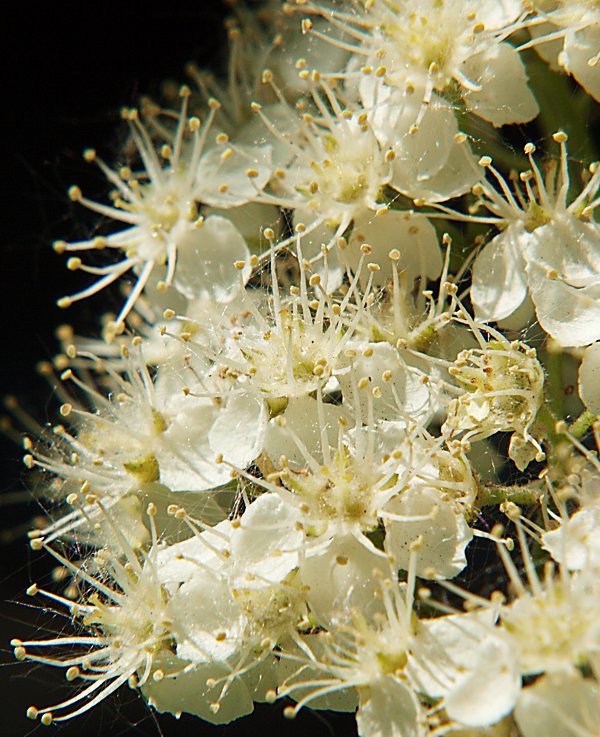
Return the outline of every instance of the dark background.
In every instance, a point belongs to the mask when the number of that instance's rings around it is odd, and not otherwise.
[[[35,373],[35,363],[52,358],[57,349],[53,329],[62,322],[75,319],[88,333],[95,329],[97,317],[107,308],[107,294],[84,302],[66,313],[55,307],[55,299],[77,289],[77,276],[65,270],[65,258],[52,253],[51,244],[55,238],[85,238],[94,221],[84,209],[69,202],[65,190],[76,181],[86,192],[103,196],[102,175],[82,162],[81,151],[92,145],[110,161],[124,137],[118,114],[121,105],[134,105],[140,94],[158,95],[161,82],[167,78],[184,81],[183,67],[190,59],[204,65],[218,65],[224,58],[225,35],[221,25],[226,12],[220,0],[198,0],[195,4],[178,2],[153,11],[148,3],[62,2],[37,5],[24,1],[3,12],[0,34],[1,81],[0,212],[0,395],[13,394],[42,423],[51,418],[57,404],[50,386]],[[106,735],[198,735],[242,737],[259,733],[320,737],[342,729],[350,737],[354,719],[303,711],[294,723],[281,717],[282,705],[258,709],[256,714],[226,727],[210,727],[197,719],[156,716],[127,688],[75,721],[46,728],[24,717],[27,705],[45,706],[74,694],[60,669],[15,662],[9,644],[11,637],[48,637],[52,631],[68,631],[69,622],[30,604],[40,604],[24,596],[30,582],[47,582],[50,566],[44,554],[29,552],[24,534],[38,508],[34,503],[0,504],[0,704],[2,708],[0,731],[3,737],[20,737],[34,733],[95,737]],[[0,500],[9,500],[30,484],[21,464],[21,448],[0,437]]]

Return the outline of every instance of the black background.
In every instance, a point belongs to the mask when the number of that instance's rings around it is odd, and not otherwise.
[[[158,95],[161,81],[168,78],[183,82],[183,65],[192,59],[201,64],[218,65],[224,58],[225,36],[222,25],[226,12],[219,0],[198,0],[195,4],[178,2],[152,11],[149,3],[46,3],[40,6],[23,2],[3,11],[0,53],[0,124],[1,128],[0,212],[0,395],[13,394],[41,423],[51,418],[57,404],[50,386],[37,376],[34,367],[37,361],[50,359],[57,350],[53,329],[63,321],[76,319],[81,327],[93,331],[98,315],[107,308],[106,295],[85,302],[69,315],[55,307],[56,298],[77,289],[77,277],[66,270],[64,257],[54,254],[49,244],[55,239],[85,237],[94,220],[69,202],[65,191],[74,182],[83,184],[86,192],[103,191],[102,177],[82,162],[81,151],[91,145],[110,160],[124,134],[117,115],[121,105],[134,105],[140,94]],[[276,733],[317,737],[343,730],[349,737],[354,731],[353,718],[303,711],[293,723],[281,717],[282,705],[258,709],[254,715],[226,727],[211,727],[193,718],[157,717],[127,688],[75,721],[46,728],[25,718],[24,711],[32,702],[41,707],[68,697],[74,692],[59,669],[14,662],[9,642],[11,637],[48,637],[52,631],[68,631],[69,622],[31,605],[24,592],[29,582],[47,580],[50,565],[42,554],[29,551],[23,536],[29,519],[40,510],[32,503],[0,506],[0,587],[0,704],[2,708],[0,731],[3,737],[20,737],[31,734],[85,735],[92,737],[127,735],[248,735]],[[0,500],[25,488],[28,480],[21,467],[21,449],[0,437]]]

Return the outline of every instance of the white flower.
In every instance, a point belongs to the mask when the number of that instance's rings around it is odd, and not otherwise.
[[[441,430],[451,436],[460,435],[466,440],[478,440],[486,438],[499,431],[513,431],[509,455],[520,469],[524,469],[533,458],[543,459],[544,455],[539,442],[531,436],[530,429],[542,405],[544,376],[535,351],[524,344],[517,342],[509,343],[503,339],[482,343],[483,348],[461,351],[449,372],[466,392],[450,402],[447,418]]]
[[[275,139],[288,144],[291,155],[289,161],[275,172],[270,193],[256,195],[258,201],[275,203],[294,210],[294,221],[300,226],[306,255],[312,257],[319,251],[318,244],[330,245],[354,223],[358,229],[371,223],[369,242],[381,250],[399,247],[398,234],[391,244],[387,237],[395,217],[399,221],[399,213],[389,218],[387,234],[374,216],[386,213],[385,190],[387,186],[414,199],[441,201],[466,192],[481,176],[464,135],[460,134],[450,105],[441,99],[433,101],[418,129],[413,124],[418,111],[412,97],[400,94],[382,95],[374,94],[376,101],[365,110],[356,106],[343,105],[346,101],[315,72],[317,81],[311,88],[315,109],[304,114],[300,122],[290,110],[290,120],[281,131],[270,113],[256,104],[254,108]],[[416,259],[412,248],[404,247],[412,261]]]
[[[124,259],[102,267],[88,266],[77,256],[72,256],[67,265],[72,270],[81,270],[99,277],[91,286],[59,301],[59,306],[68,307],[74,302],[96,293],[131,270],[136,276],[136,282],[114,322],[113,332],[117,332],[147,284],[161,290],[173,286],[177,292],[187,297],[207,295],[221,302],[230,300],[240,285],[234,262],[248,262],[249,253],[246,243],[234,225],[224,217],[216,215],[202,216],[199,204],[226,208],[245,204],[270,177],[270,167],[263,163],[263,152],[242,147],[205,146],[218,104],[213,100],[210,112],[202,127],[198,118],[187,118],[188,88],[183,88],[182,95],[184,100],[172,145],[165,144],[158,155],[148,133],[135,110],[125,111],[124,116],[130,126],[132,138],[145,170],[136,174],[126,167],[116,171],[111,169],[91,151],[86,152],[87,161],[96,161],[116,191],[112,207],[85,198],[77,186],[69,191],[71,199],[102,215],[129,227],[86,241],[73,243],[57,242],[55,249],[59,252],[77,253],[96,250],[115,249],[125,254]],[[187,142],[185,133],[192,134],[192,144]],[[251,269],[247,266],[244,274],[246,281]]]
[[[354,427],[348,430],[345,417],[340,421],[336,444],[329,439],[334,430],[319,398],[315,407],[321,446],[314,452],[306,446],[285,416],[279,418],[283,430],[297,446],[304,463],[289,464],[285,456],[268,466],[267,480],[257,479],[257,483],[281,498],[284,503],[297,510],[306,534],[306,558],[299,566],[299,575],[309,588],[308,600],[319,621],[327,621],[332,609],[351,606],[369,607],[373,583],[368,571],[381,568],[384,552],[373,544],[370,536],[379,529],[385,533],[383,548],[398,567],[407,569],[412,555],[418,575],[433,578],[454,577],[466,564],[464,552],[473,535],[463,516],[475,497],[476,489],[466,458],[462,454],[453,455],[440,449],[439,444],[419,437],[418,428],[408,427],[406,421],[374,422],[373,400],[370,391],[361,395],[355,385],[354,410]]]
[[[462,571],[467,564],[465,553],[466,548],[474,536],[459,508],[444,497],[440,491],[433,486],[429,487],[422,482],[415,484],[388,504],[385,511],[386,519],[386,530],[385,547],[400,568],[408,569],[411,550],[417,550],[418,554],[417,573],[424,578],[452,578]],[[415,540],[419,541],[415,549]]]
[[[298,512],[285,504],[275,495],[266,493],[260,496],[247,508],[243,515],[232,522],[226,520],[213,527],[207,527],[190,539],[166,547],[159,554],[160,566],[159,577],[172,593],[177,650],[179,656],[198,663],[229,660],[237,653],[250,654],[254,648],[272,648],[293,622],[302,618],[301,592],[295,588],[290,576],[298,566],[304,545],[304,536]],[[290,610],[277,610],[286,600]],[[199,521],[190,519],[191,527],[196,527]],[[183,513],[174,508],[174,515]]]
[[[159,577],[169,592],[172,615],[172,634],[178,658],[209,674],[213,665],[212,683],[222,685],[211,707],[218,714],[232,685],[246,681],[246,674],[255,679],[262,673],[266,678],[273,663],[272,650],[282,641],[296,636],[296,628],[306,621],[305,593],[298,584],[295,573],[304,543],[304,535],[297,511],[284,505],[276,495],[264,494],[250,504],[242,516],[230,522],[226,520],[214,527],[207,527],[197,520],[187,517],[183,508],[171,510],[174,515],[186,520],[196,533],[192,538],[164,548],[158,555]],[[241,716],[237,713],[223,721]]]
[[[412,90],[408,91],[382,86],[379,79],[367,77],[361,86],[364,106],[368,111],[373,130],[381,145],[389,148],[394,154],[391,167],[390,187],[416,201],[440,202],[466,193],[482,176],[476,165],[477,160],[471,152],[467,136],[459,131],[452,104],[437,95],[433,95],[425,111],[420,111],[421,102]]]
[[[137,525],[136,505],[122,501],[129,496],[153,492],[159,481],[166,492],[207,492],[230,481],[230,468],[216,462],[219,457],[243,467],[251,463],[260,452],[267,419],[264,405],[252,398],[246,399],[233,395],[199,374],[202,369],[200,355],[196,367],[187,361],[174,360],[172,364],[165,364],[154,377],[144,362],[142,349],[134,342],[131,352],[127,351],[123,360],[124,376],[110,371],[111,385],[100,392],[90,385],[86,371],[94,367],[100,372],[105,365],[93,356],[87,356],[87,366],[82,362],[81,377],[69,369],[61,376],[91,397],[94,407],[88,410],[79,405],[75,399],[61,406],[61,414],[71,422],[71,430],[58,425],[49,452],[27,440],[24,461],[29,468],[37,467],[56,475],[57,479],[53,493],[55,500],[69,503],[74,509],[42,531],[48,542],[55,538],[76,533],[94,538],[95,522],[102,523],[94,503],[99,498],[108,509],[115,505],[129,522],[125,527],[128,534],[143,538],[145,533]],[[185,383],[186,374],[197,383],[190,388]],[[248,434],[248,426],[255,428],[257,435]]]
[[[535,569],[517,509],[509,505],[508,512],[517,527],[521,553],[524,559],[527,581],[523,582],[502,543],[497,545],[516,595],[515,599],[501,608],[500,613],[501,628],[518,657],[520,671],[524,675],[533,675],[546,672],[565,672],[585,661],[590,654],[598,652],[600,645],[600,628],[596,614],[600,600],[600,591],[594,569],[570,572],[564,568],[557,575],[551,566],[546,567],[544,580],[540,579]]]
[[[367,74],[376,74],[384,84],[420,92],[424,101],[430,102],[432,89],[443,94],[452,83],[456,83],[469,109],[497,126],[530,120],[538,114],[538,106],[528,87],[524,68],[516,50],[504,40],[523,12],[521,0],[497,2],[490,0],[467,0],[461,3],[427,0],[416,5],[409,3],[395,4],[382,0],[355,3],[351,14],[316,2],[307,8],[331,18],[332,25],[346,33],[352,41],[340,45],[351,50]],[[336,38],[313,29],[313,33],[336,44]]]
[[[276,135],[286,141],[293,156],[272,183],[273,195],[263,196],[262,201],[273,202],[285,207],[301,211],[303,217],[295,216],[311,229],[324,224],[331,230],[331,240],[344,233],[355,217],[363,211],[375,212],[385,206],[379,201],[382,190],[391,179],[391,164],[394,154],[379,143],[365,113],[344,110],[326,84],[322,82],[323,90],[313,89],[312,93],[317,109],[314,113],[306,113],[301,122],[300,135],[293,137],[275,130]],[[274,125],[259,105],[253,107],[269,129],[274,130]],[[297,125],[294,114],[290,126]]]
[[[309,705],[314,700],[320,700],[323,707],[339,694],[356,688],[359,703],[357,717],[360,737],[420,737],[426,734],[425,711],[419,700],[414,684],[410,680],[408,666],[411,660],[414,635],[411,616],[411,589],[404,599],[393,580],[385,580],[381,572],[376,580],[383,603],[383,611],[380,617],[367,617],[358,609],[339,611],[338,620],[331,623],[330,630],[319,635],[315,646],[308,637],[295,659],[309,667],[302,666],[278,690],[279,695],[303,694],[294,708],[289,706],[285,713],[292,718],[305,705]]]
[[[317,702],[320,708],[337,708],[336,699],[354,688],[358,695],[357,722],[360,736],[411,735],[427,735],[425,704],[435,704],[429,715],[443,707],[454,724],[482,727],[494,724],[512,710],[519,694],[521,680],[514,656],[507,644],[494,634],[493,620],[488,616],[466,614],[420,620],[411,612],[415,580],[411,573],[407,584],[399,585],[378,572],[375,577],[377,585],[375,598],[381,609],[367,613],[355,608],[340,610],[328,625],[328,631],[304,638],[302,652],[282,655],[302,664],[277,691],[281,695],[292,695],[299,703],[287,711],[292,717],[304,706]]]
[[[600,260],[597,247],[599,229],[592,216],[597,203],[596,196],[600,182],[600,171],[595,164],[590,167],[591,176],[579,195],[571,200],[565,133],[560,132],[553,135],[561,150],[560,164],[550,168],[545,179],[532,156],[536,147],[527,143],[524,151],[529,157],[532,170],[519,176],[525,187],[525,193],[512,194],[509,186],[491,164],[489,157],[484,157],[480,163],[487,167],[499,184],[501,192],[486,184],[477,185],[474,190],[480,199],[479,203],[495,216],[482,221],[496,223],[503,231],[485,246],[475,261],[471,294],[477,316],[484,320],[501,320],[513,314],[530,293],[540,325],[563,346],[585,345],[600,338]]]
[[[109,553],[106,557],[98,558],[101,568],[95,576],[88,574],[85,566],[77,567],[46,545],[36,541],[34,548],[44,548],[82,583],[91,587],[91,593],[81,602],[76,603],[32,586],[27,591],[32,595],[40,594],[65,606],[76,623],[87,630],[86,634],[64,635],[44,640],[12,641],[17,659],[26,659],[65,668],[68,681],[81,679],[85,685],[74,696],[52,706],[39,709],[33,706],[27,711],[30,718],[40,717],[43,724],[68,720],[93,708],[123,685],[129,683],[131,687],[142,687],[152,678],[160,679],[163,673],[157,665],[159,657],[170,661],[172,634],[167,594],[158,580],[155,564],[156,546],[140,560],[133,551],[125,546],[127,551],[125,564]],[[67,647],[76,649],[72,654],[57,657],[36,653],[40,649],[58,649]],[[150,507],[149,514],[153,515],[157,509]]]
[[[445,237],[443,243],[448,247],[442,266],[438,247],[434,249],[429,230],[429,224],[419,223],[419,230],[415,233],[411,225],[403,247],[389,250],[387,254],[389,260],[387,264],[380,248],[374,247],[373,251],[378,257],[377,263],[384,275],[389,275],[391,266],[391,278],[381,296],[369,310],[365,310],[356,332],[373,342],[385,341],[403,351],[401,355],[406,362],[424,372],[431,378],[442,373],[430,357],[434,351],[455,355],[458,332],[452,316],[458,304],[456,286],[447,282],[451,240]],[[426,288],[425,276],[430,279],[441,278],[437,296]],[[410,220],[404,216],[401,228],[396,217],[391,217],[389,222],[398,225],[396,232],[403,233]],[[416,236],[419,249],[411,250],[411,236]],[[387,214],[383,220],[383,232],[387,230]],[[374,277],[379,281],[377,272]]]
[[[541,734],[550,734],[554,737],[592,737],[600,728],[600,697],[598,691],[598,684],[596,680],[583,678],[576,670],[566,673],[548,675],[539,679],[533,684],[524,689],[515,710],[515,719],[523,737],[537,737]]]
[[[274,248],[271,249],[272,265],[271,269],[272,281],[268,302],[257,300],[254,292],[247,290],[240,291],[238,319],[231,319],[221,327],[222,347],[216,358],[216,372],[233,380],[232,393],[269,407],[272,418],[282,412],[290,399],[306,397],[336,375],[340,366],[346,366],[344,352],[353,336],[355,326],[366,307],[366,300],[359,292],[358,281],[360,270],[345,296],[339,299],[331,299],[326,292],[328,275],[326,262],[323,276],[308,271],[310,265],[304,260],[302,250],[297,244],[300,274],[297,285],[292,285],[287,295],[282,292],[276,270]],[[369,251],[364,249],[361,267]]]
[[[541,57],[573,76],[595,100],[600,100],[600,75],[597,66],[599,61],[600,39],[600,12],[594,0],[542,0],[535,3],[537,15],[532,17],[527,24],[533,38],[531,42],[524,44],[522,48],[533,46]]]
[[[554,560],[565,566],[570,570],[600,569],[600,543],[597,532],[600,525],[600,503],[596,502],[584,506],[567,519],[555,530],[545,532],[542,536],[542,545],[550,554]]]

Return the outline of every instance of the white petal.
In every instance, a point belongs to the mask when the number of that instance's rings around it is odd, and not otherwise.
[[[564,52],[561,56],[561,61],[565,69],[572,74],[591,96],[600,102],[600,67],[597,60],[597,56],[600,51],[600,23],[596,23],[574,33],[569,34],[565,37]],[[588,63],[595,58],[597,63]]]
[[[230,209],[211,207],[203,208],[202,214],[207,218],[212,215],[218,215],[226,218],[235,226],[246,242],[252,252],[259,253],[264,246],[262,232],[267,226],[273,229],[277,238],[281,233],[280,216],[279,209],[272,205],[251,202],[244,205]]]
[[[523,12],[523,4],[522,0],[478,0],[470,5],[477,9],[478,18],[485,18],[485,24],[487,29],[502,29],[506,26],[516,21]]]
[[[358,705],[358,696],[355,688],[344,686],[342,681],[340,688],[322,696],[311,699],[309,708],[319,710],[329,710],[345,712],[355,712]],[[325,633],[318,634],[296,635],[295,644],[290,646],[292,654],[298,647],[298,641],[302,642],[310,651],[314,657],[314,661],[323,664],[330,663],[329,636]],[[315,687],[311,685],[310,681],[323,679],[325,674],[322,667],[309,667],[305,665],[302,669],[301,677],[297,682],[306,682],[306,688],[300,688],[291,693],[290,697],[297,701],[314,692]],[[287,680],[293,680],[292,676],[298,672],[298,661],[283,657],[279,659],[277,666],[277,673],[278,683],[282,683]]]
[[[454,137],[458,130],[455,116],[449,103],[434,95],[417,131],[413,127],[420,110],[420,95],[416,92],[408,98],[396,91],[384,104],[376,107],[373,116],[373,126],[378,137],[384,147],[392,147],[395,153],[394,168],[392,186],[409,193],[416,182],[411,185],[411,180],[424,181],[437,174],[445,164],[454,142]]]
[[[415,278],[419,276],[433,280],[437,279],[441,273],[443,262],[437,235],[435,229],[427,219],[421,216],[412,216],[398,211],[390,210],[376,217],[371,213],[366,217],[357,218],[347,247],[341,253],[342,260],[355,272],[361,256],[360,246],[367,242],[373,249],[368,261],[378,263],[381,271],[374,273],[373,284],[377,286],[385,285],[392,277],[392,264],[389,254],[393,248],[401,253],[397,263],[398,270],[406,273],[408,284],[412,286]],[[365,281],[369,276],[363,272]]]
[[[579,394],[587,409],[597,415],[600,415],[600,343],[594,343],[587,348],[584,353],[582,362],[579,369]]]
[[[236,132],[235,141],[246,145],[247,148],[258,147],[268,145],[271,150],[271,169],[285,168],[295,155],[293,147],[284,141],[272,135],[262,120],[258,115],[253,115]],[[297,141],[300,135],[301,127],[301,121],[289,108],[278,102],[262,106],[262,113],[287,140]]]
[[[358,730],[360,737],[419,737],[427,733],[421,706],[414,692],[398,680],[388,676],[380,679],[371,685],[359,689],[360,704],[356,717]]]
[[[526,297],[519,307],[515,311],[505,318],[497,320],[498,324],[502,331],[523,331],[528,326],[535,322],[535,307],[528,292]]]
[[[145,514],[142,509],[141,499],[137,494],[129,494],[111,504],[109,517],[106,513],[88,516],[87,520],[83,519],[83,529],[72,528],[77,533],[76,540],[82,544],[89,544],[110,550],[115,554],[126,555],[123,542],[123,537],[134,550],[140,549],[149,542],[149,532],[144,522]],[[143,488],[144,492],[153,485],[147,483]]]
[[[211,297],[219,302],[228,302],[235,296],[240,287],[240,271],[233,266],[238,260],[247,263],[241,273],[245,283],[249,279],[251,268],[248,262],[250,255],[246,242],[235,226],[227,218],[217,215],[210,215],[199,229],[190,231],[182,238],[178,248],[174,285],[178,291],[189,298]]]
[[[230,477],[229,471],[226,467],[215,463],[216,453],[211,450],[208,444],[208,432],[218,412],[210,402],[178,393],[170,398],[168,408],[171,412],[167,429],[159,437],[160,444],[156,450],[161,482],[172,491],[200,491],[210,489],[228,482]]]
[[[369,549],[370,542],[365,538],[365,545],[358,542],[352,535],[336,537],[325,547],[309,556],[300,566],[300,575],[303,583],[308,586],[307,599],[312,610],[320,624],[327,625],[327,623],[348,613],[352,608],[356,608],[366,614],[381,606],[375,594],[379,587],[378,582],[374,576],[374,570],[390,573],[386,559]]]
[[[473,653],[480,642],[493,633],[495,616],[491,609],[474,612],[443,616],[429,619],[420,619],[416,628],[417,635],[412,646],[413,656],[409,661],[408,667],[411,679],[417,684],[419,690],[433,698],[439,698],[446,695],[465,671],[472,667]]]
[[[267,694],[270,691],[274,691],[281,682],[278,678],[278,669],[279,661],[274,656],[270,656],[261,660],[249,671],[243,674],[243,681],[255,702],[263,702],[268,699]]]
[[[511,123],[523,123],[532,120],[540,111],[535,99],[527,84],[526,71],[517,51],[507,43],[500,43],[479,54],[470,57],[464,62],[462,71],[469,80],[481,87],[480,91],[465,91],[464,98],[468,109],[496,126],[500,126]]]
[[[321,74],[332,73],[337,73],[344,68],[349,53],[335,44],[310,33],[300,35],[292,22],[288,27],[283,30],[283,43],[279,45],[277,50],[271,51],[269,58],[269,67],[275,63],[288,99],[294,98],[306,93],[310,88],[310,82],[299,77],[296,61],[301,58],[306,60],[306,66],[310,69],[318,68]],[[314,17],[314,29],[327,36],[332,32],[327,20]]]
[[[157,558],[157,568],[159,581],[171,591],[175,592],[181,584],[192,580],[200,569],[207,566],[216,571],[223,567],[223,560],[217,552],[228,549],[231,532],[231,521],[223,520],[213,530],[209,530],[180,542],[165,546],[158,551]]]
[[[148,680],[142,689],[145,698],[157,711],[170,713],[177,718],[183,713],[191,714],[213,724],[225,724],[252,712],[254,705],[242,678],[234,678],[222,701],[218,711],[211,710],[210,705],[219,699],[223,687],[222,682],[210,689],[206,684],[208,679],[226,678],[231,671],[227,666],[215,663],[186,670],[187,663],[173,657],[163,663],[160,659],[154,662],[166,675],[161,681]]]
[[[272,174],[272,166],[271,162],[272,152],[270,146],[248,146],[240,144],[235,147],[233,155],[228,158],[223,158],[224,149],[219,147],[211,149],[201,158],[194,196],[198,200],[211,206],[224,208],[242,205],[255,198],[258,192],[265,187]],[[256,176],[249,177],[247,172],[254,169]]]
[[[293,506],[284,502],[276,493],[265,493],[258,497],[247,509],[239,520],[240,525],[232,532],[232,553],[239,571],[248,572],[272,582],[280,582],[298,565],[301,547],[304,541],[304,534],[302,528],[298,526],[301,516],[300,512]],[[265,585],[262,580],[259,585]]]
[[[515,312],[526,298],[528,290],[525,266],[521,251],[528,236],[524,230],[510,226],[507,230],[490,241],[478,255],[473,267],[473,281],[471,289],[471,295],[477,318],[483,321],[504,319]]]
[[[180,658],[199,664],[210,662],[225,662],[243,646],[245,625],[245,620],[235,601],[227,578],[198,567],[195,576],[189,581],[183,584],[173,596],[169,603],[173,623],[172,628],[177,645],[177,653]]]
[[[600,339],[600,284],[578,288],[570,285],[558,278],[549,278],[548,269],[529,259],[527,270],[531,296],[535,306],[538,320],[543,329],[553,337],[563,346],[583,346]]]
[[[286,427],[282,427],[272,419],[269,423],[264,442],[264,450],[275,463],[282,455],[287,458],[292,468],[306,466],[306,460],[287,430],[289,428],[293,430],[295,435],[299,438],[311,455],[318,459],[323,459],[321,444],[321,430],[318,419],[317,400],[308,395],[301,397],[290,397],[284,414]],[[324,403],[322,408],[324,420],[323,432],[330,447],[336,447],[339,429],[339,422],[341,418],[347,419],[348,413],[346,408],[332,403]]]
[[[449,717],[468,726],[479,727],[493,724],[512,711],[519,695],[521,684],[520,674],[515,656],[508,644],[499,638],[490,636],[479,646],[473,656],[472,666],[467,673],[450,692],[445,700],[445,707]]]
[[[600,279],[600,250],[597,245],[600,238],[600,227],[594,222],[586,222],[569,215],[565,217],[557,217],[550,223],[536,229],[525,245],[526,249],[525,256],[526,260],[535,260],[540,266],[557,271],[561,278],[570,285],[576,287],[584,287],[597,284]]]
[[[429,202],[439,202],[468,193],[471,189],[482,177],[482,170],[477,168],[476,159],[473,155],[468,142],[464,141],[453,140],[452,144],[448,150],[448,155],[444,165],[437,173],[428,178],[420,180],[414,191],[416,197],[423,198]]]
[[[600,568],[600,537],[598,533],[600,526],[600,504],[591,504],[576,512],[556,530],[546,532],[542,534],[542,547],[549,552],[554,560],[564,565],[571,570],[576,570]]]
[[[267,413],[265,404],[258,399],[244,394],[240,394],[229,398],[225,409],[219,413],[209,432],[209,442],[214,455],[222,454],[225,459],[236,466],[244,467],[250,464],[259,454],[262,448],[264,436],[267,424]]]
[[[537,25],[533,25],[527,29],[533,39],[541,39],[533,47],[540,57],[546,61],[555,72],[561,70],[558,61],[559,55],[563,48],[564,40],[561,36],[551,41],[541,41],[542,38],[553,34],[558,30],[558,26],[548,22]]]
[[[545,676],[538,680],[534,684],[523,690],[515,711],[515,718],[523,737],[539,737],[544,734],[553,737],[581,737],[600,733],[600,702],[597,683],[592,680],[585,680],[575,670],[574,672]]]
[[[410,127],[415,121],[418,110],[409,109],[408,119],[401,124],[405,126],[399,133],[391,129],[385,138],[389,138],[396,156],[392,165],[392,172],[391,186],[411,198],[423,198],[432,202],[439,202],[466,192],[482,177],[481,168],[477,167],[476,160],[472,155],[467,141],[459,142],[454,138],[458,132],[458,126],[451,105],[434,97],[417,131],[409,132]],[[384,111],[388,110],[388,106],[384,106]]]
[[[414,489],[410,488],[386,505],[385,511],[406,517],[416,517],[415,521],[399,521],[384,518],[386,531],[385,548],[393,556],[398,567],[408,570],[411,544],[417,537],[422,536],[424,542],[418,553],[417,574],[427,578],[454,578],[466,565],[465,549],[474,535],[460,512],[456,512],[453,504],[443,499],[442,495],[434,488],[423,487]],[[427,519],[417,519],[428,515]]]
[[[432,396],[429,389],[421,380],[422,374],[406,364],[400,357],[397,350],[388,343],[381,342],[372,344],[353,344],[353,348],[361,353],[352,361],[354,377],[368,378],[372,387],[377,386],[381,388],[381,396],[375,398],[373,402],[374,420],[405,420],[409,418],[423,420],[431,413]],[[353,408],[355,412],[361,407],[354,407],[352,375],[347,373],[339,376],[339,381],[344,397],[344,405]],[[390,378],[387,382],[382,379],[384,372],[390,372]],[[369,349],[368,355],[364,355],[365,348]],[[395,397],[399,397],[400,405],[399,407]],[[362,412],[367,411],[362,406]]]

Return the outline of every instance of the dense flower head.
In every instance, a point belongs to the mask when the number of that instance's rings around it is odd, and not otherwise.
[[[113,164],[89,148],[84,155],[112,186],[108,204],[90,199],[75,185],[68,196],[98,217],[94,238],[54,243],[70,270],[90,274],[93,283],[58,302],[65,308],[118,283],[123,301],[117,312],[101,315],[96,335],[63,324],[57,332],[61,353],[39,366],[59,400],[56,417],[42,428],[10,397],[5,406],[28,431],[23,439],[7,420],[1,426],[21,440],[45,515],[30,533],[31,548],[60,564],[56,584],[26,589],[67,616],[63,632],[12,640],[16,660],[65,668],[67,681],[82,685],[56,705],[30,708],[27,715],[47,725],[83,715],[127,683],[157,712],[223,724],[252,713],[255,703],[287,699],[286,718],[307,707],[355,713],[359,737],[551,737],[591,737],[598,734],[600,519],[600,232],[594,215],[600,200],[600,170],[584,123],[547,102],[560,73],[575,107],[595,111],[600,89],[600,10],[596,0],[424,0],[265,0],[261,3],[231,2],[226,27],[230,55],[224,72],[188,65],[190,87],[168,84],[161,99],[144,98],[121,114],[130,136]],[[517,153],[513,146],[523,135],[539,137]]]

